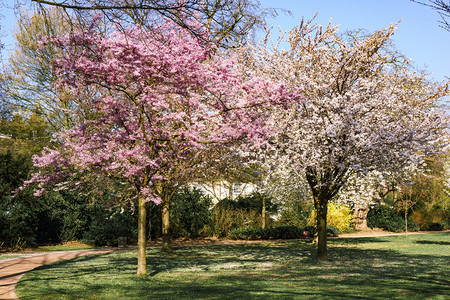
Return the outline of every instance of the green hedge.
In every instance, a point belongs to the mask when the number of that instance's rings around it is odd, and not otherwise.
[[[312,226],[301,227],[293,226],[284,225],[280,226],[267,228],[238,228],[230,230],[228,237],[232,239],[239,240],[257,240],[280,239],[289,239],[310,238],[314,236],[316,229]],[[334,237],[338,236],[340,232],[339,229],[333,226],[327,226],[327,236]],[[308,235],[305,235],[305,232],[308,232]]]
[[[293,226],[277,226],[279,227],[263,228],[236,228],[229,231],[228,237],[232,239],[249,240],[256,240],[279,239],[292,239],[301,238],[303,234],[303,229],[299,227]]]

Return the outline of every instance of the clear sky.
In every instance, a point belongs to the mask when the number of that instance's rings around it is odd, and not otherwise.
[[[432,9],[407,0],[260,0],[262,7],[279,8],[284,8],[291,11],[293,15],[287,15],[280,12],[278,16],[267,20],[268,25],[273,25],[275,30],[279,25],[283,31],[287,31],[299,23],[303,16],[308,20],[318,13],[316,22],[325,26],[331,18],[334,25],[340,25],[340,30],[366,29],[370,32],[386,27],[401,20],[393,39],[397,50],[398,50],[413,61],[416,68],[431,73],[430,79],[441,81],[450,76],[450,33],[439,26],[440,17],[436,11]]]
[[[334,25],[341,25],[340,30],[366,29],[371,32],[401,20],[395,35],[394,40],[397,49],[405,55],[414,61],[415,67],[420,70],[425,70],[431,73],[430,79],[441,81],[450,76],[450,33],[440,27],[438,21],[440,17],[436,11],[432,9],[407,0],[260,0],[262,7],[283,8],[291,10],[292,16],[281,13],[275,18],[267,19],[269,25],[279,26],[284,30],[288,30],[297,25],[303,16],[307,19],[312,18],[318,11],[317,23],[327,25],[331,18]],[[15,25],[13,10],[2,7],[0,13],[3,17],[0,21],[3,34],[11,34]],[[1,41],[6,44],[6,51],[13,49],[12,38],[3,36]],[[0,0],[4,4],[13,4],[13,0]]]

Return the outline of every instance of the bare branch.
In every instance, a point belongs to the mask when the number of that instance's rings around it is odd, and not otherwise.
[[[442,24],[439,26],[450,32],[450,24],[448,20],[449,17],[450,19],[450,3],[449,1],[441,0],[428,0],[428,2],[426,2],[415,0],[411,0],[411,1],[431,8],[437,11],[442,19],[442,20],[438,22]]]

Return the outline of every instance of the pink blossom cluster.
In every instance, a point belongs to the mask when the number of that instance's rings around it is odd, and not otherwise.
[[[40,182],[40,188],[55,181],[67,179],[67,172],[90,172],[99,176],[111,176],[119,179],[146,197],[148,201],[160,202],[153,188],[155,183],[164,179],[164,171],[180,160],[187,160],[192,153],[212,143],[229,143],[244,139],[251,143],[262,144],[268,129],[263,107],[282,104],[297,97],[282,85],[260,77],[245,77],[239,72],[234,57],[225,58],[214,55],[215,48],[190,35],[187,31],[166,21],[150,30],[134,27],[104,36],[92,26],[89,30],[77,32],[50,42],[59,45],[64,55],[55,61],[56,73],[59,79],[55,88],[63,89],[81,97],[79,91],[89,88],[93,91],[89,98],[81,99],[84,107],[89,107],[95,117],[86,120],[78,126],[58,134],[57,138],[61,145],[59,151],[49,150],[33,160],[42,171],[29,182]]]

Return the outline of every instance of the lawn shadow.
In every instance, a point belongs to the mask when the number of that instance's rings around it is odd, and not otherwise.
[[[148,251],[148,266],[149,276],[135,277],[137,260],[135,251],[125,251],[87,256],[39,267],[35,276],[25,276],[23,283],[23,290],[32,288],[41,290],[42,295],[63,295],[68,298],[106,298],[110,295],[119,295],[123,298],[154,299],[237,299],[273,298],[296,299],[318,298],[329,299],[349,298],[356,299],[368,299],[397,298],[420,299],[445,295],[450,295],[448,275],[448,257],[436,255],[421,255],[401,253],[395,250],[377,249],[366,250],[330,243],[329,252],[329,260],[319,261],[315,260],[315,249],[313,245],[297,242],[269,243],[238,245],[219,245],[207,247],[187,247],[168,254],[163,253],[159,250]],[[379,242],[379,238],[362,238],[357,240],[351,239],[353,244]]]
[[[48,275],[47,279],[51,280],[60,278],[60,270],[62,271],[68,268],[74,269],[74,271],[69,274],[64,274],[64,278],[72,278],[81,277],[85,276],[89,274],[95,274],[99,272],[112,271],[121,266],[112,265],[106,264],[101,266],[101,267],[97,264],[90,264],[90,262],[94,262],[99,259],[107,259],[111,256],[113,256],[114,251],[109,253],[102,253],[87,255],[70,259],[62,260],[40,266],[34,269],[33,271],[43,271]],[[29,280],[34,280],[34,278],[28,278],[27,276],[19,281],[21,282]]]
[[[415,243],[420,244],[441,245],[450,245],[450,242],[438,241],[422,240],[418,240],[420,241],[416,241]]]
[[[191,270],[192,279],[165,282],[163,286],[151,287],[156,294],[170,295],[165,291],[168,287],[172,296],[194,291],[198,298],[213,298],[219,291],[222,299],[237,298],[271,297],[280,298],[320,298],[329,299],[350,298],[354,299],[395,298],[419,299],[450,294],[447,272],[448,259],[441,256],[417,255],[404,255],[395,250],[367,250],[329,247],[330,260],[316,261],[314,249],[299,249],[291,247],[285,248],[279,246],[249,245],[240,245],[213,249],[222,259],[203,257],[181,262],[176,259],[159,259],[155,261],[153,276],[157,278],[160,273],[173,273],[177,270]],[[217,272],[217,265],[231,263],[238,267],[227,272]],[[267,266],[266,262],[273,262],[272,266]],[[260,265],[260,268],[251,268],[255,265]],[[280,282],[273,285],[267,282]]]
[[[332,243],[347,244],[357,244],[376,243],[383,243],[387,241],[383,238],[379,237],[363,237],[353,238],[347,237],[349,238],[343,238],[340,237],[336,238],[328,238],[328,243],[329,241],[331,245]]]

